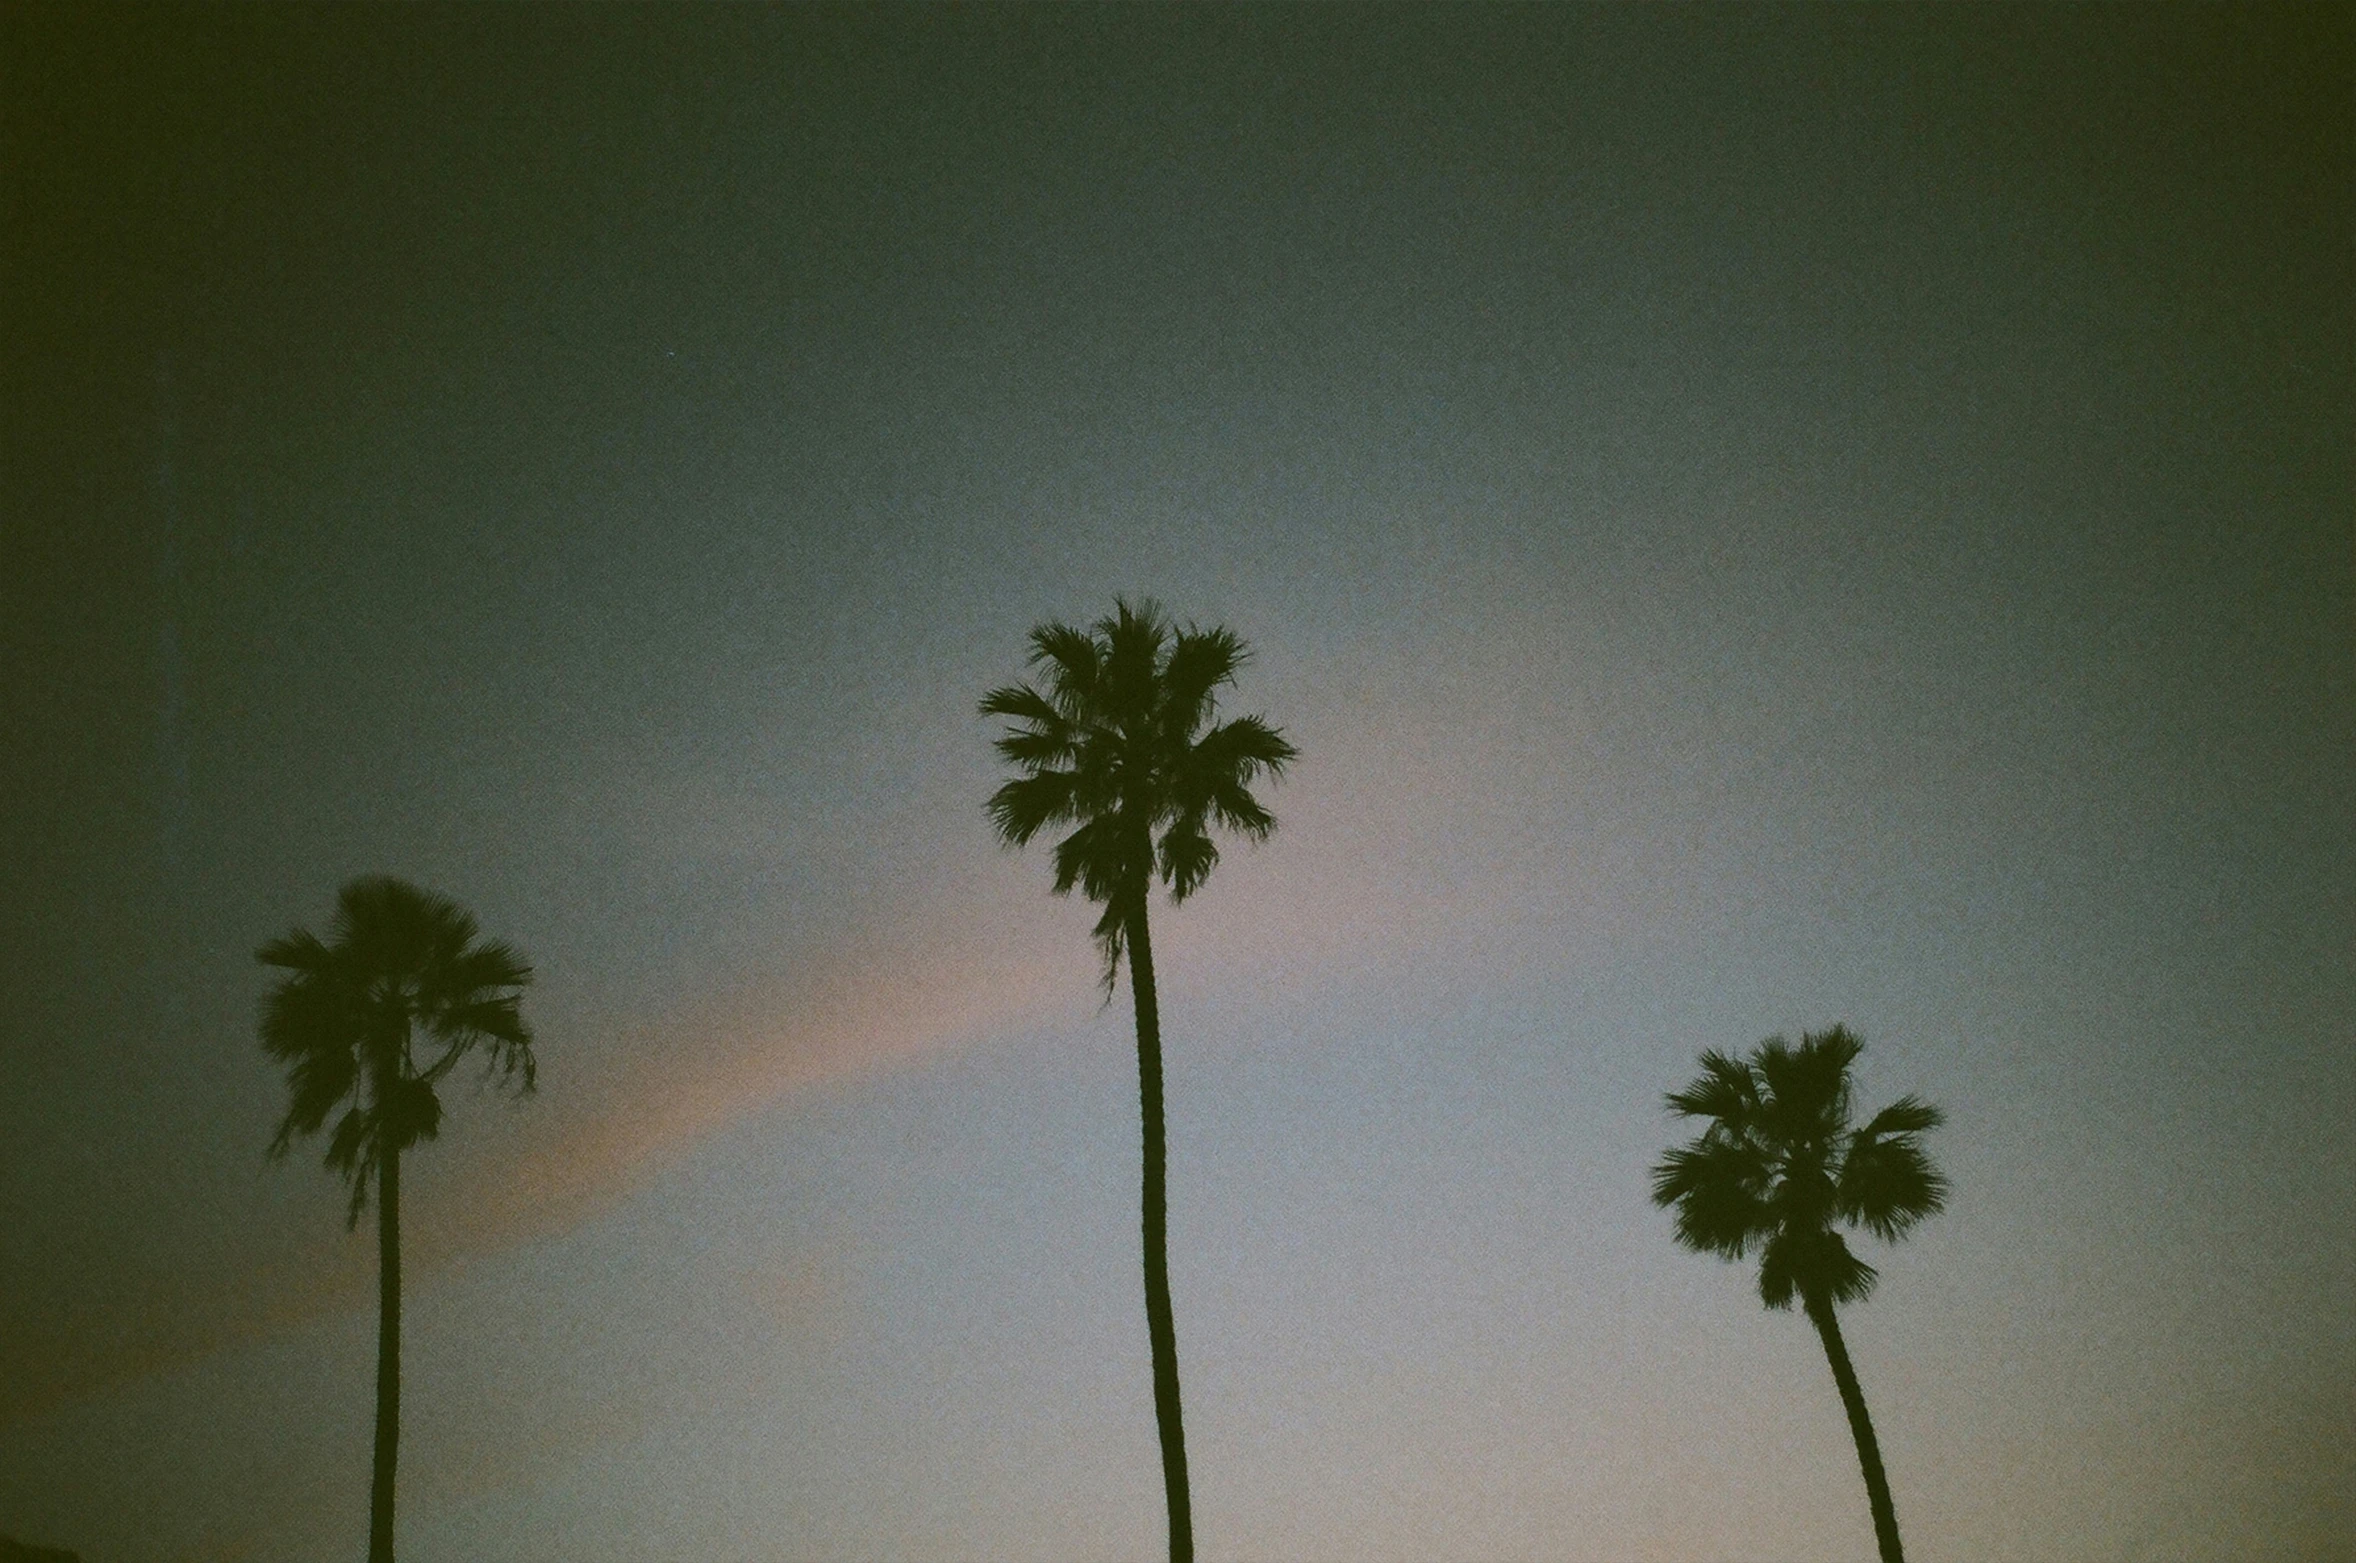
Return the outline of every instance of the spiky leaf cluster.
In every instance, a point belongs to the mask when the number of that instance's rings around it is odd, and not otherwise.
[[[1697,1139],[1669,1151],[1652,1172],[1654,1202],[1675,1208],[1676,1235],[1687,1247],[1737,1260],[1759,1252],[1761,1298],[1771,1308],[1786,1308],[1795,1297],[1849,1304],[1870,1295],[1877,1272],[1853,1254],[1836,1226],[1860,1227],[1893,1242],[1943,1206],[1948,1186],[1923,1150],[1919,1135],[1942,1122],[1939,1110],[1909,1095],[1853,1128],[1850,1067],[1863,1046],[1845,1027],[1836,1026],[1792,1045],[1772,1038],[1743,1060],[1714,1050],[1701,1054],[1702,1074],[1666,1099],[1674,1114],[1710,1120]]]
[[[453,902],[395,879],[372,876],[343,886],[328,942],[300,928],[259,948],[257,960],[286,972],[264,998],[258,1029],[263,1048],[286,1067],[290,1103],[269,1148],[273,1158],[284,1157],[294,1138],[318,1133],[340,1106],[324,1158],[352,1187],[347,1223],[357,1224],[373,1173],[386,1153],[437,1137],[442,1111],[435,1086],[474,1047],[485,1049],[487,1075],[528,1094],[537,1075],[529,1030],[520,1013],[520,989],[531,980],[531,967],[504,941],[478,942],[476,921]]]
[[[1227,628],[1175,628],[1154,603],[1116,602],[1116,612],[1086,628],[1049,622],[1031,632],[1033,681],[992,689],[980,703],[981,713],[1011,722],[994,746],[1021,774],[995,790],[985,807],[1000,836],[1009,846],[1022,846],[1043,830],[1072,826],[1054,850],[1055,892],[1078,890],[1105,909],[1093,932],[1104,955],[1108,989],[1124,951],[1129,921],[1157,877],[1180,902],[1200,887],[1220,859],[1213,826],[1264,840],[1276,821],[1248,790],[1261,773],[1279,777],[1298,751],[1257,715],[1214,724],[1217,691],[1232,681],[1249,652]]]

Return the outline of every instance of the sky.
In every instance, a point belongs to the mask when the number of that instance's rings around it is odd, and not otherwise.
[[[528,956],[541,1090],[522,1102],[456,1082],[441,1140],[406,1160],[401,1556],[432,1560],[1148,1559],[1164,1539],[1138,1260],[1135,1038],[1043,853],[1000,850],[980,806],[1000,776],[975,701],[1022,670],[1029,628],[1146,595],[1253,648],[1223,711],[1264,713],[1301,751],[1266,797],[1281,824],[1155,924],[1169,1085],[1171,1263],[1198,1542],[1205,1559],[1847,1559],[1873,1555],[1858,1461],[1817,1339],[1738,1268],[1680,1250],[1646,1192],[1696,1054],[1845,1022],[1865,1038],[1860,1101],[1927,1096],[1952,1194],[1843,1322],[1918,1560],[2346,1559],[2356,1527],[2356,12],[2310,8],[71,8],[7,3],[0,21],[0,1533],[108,1563],[299,1563],[363,1550],[372,1416],[375,1250],[313,1146],[267,1161],[285,1087],[253,1036],[264,940],[326,921],[345,880],[392,872],[455,897]]]

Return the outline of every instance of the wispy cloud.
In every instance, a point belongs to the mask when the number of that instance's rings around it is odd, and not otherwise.
[[[932,1051],[1015,1026],[1068,998],[1085,950],[1062,962],[1025,944],[1023,933],[977,920],[960,930],[906,928],[811,969],[636,1035],[611,1037],[583,1050],[605,1066],[566,1094],[547,1090],[494,1134],[423,1151],[406,1193],[403,1258],[413,1289],[459,1262],[570,1229],[609,1208],[707,1136],[792,1094],[897,1068]],[[0,1426],[23,1421],[77,1398],[287,1329],[368,1297],[377,1264],[367,1228],[347,1235],[323,1220],[319,1238],[272,1259],[232,1255],[215,1271],[116,1286],[101,1307],[27,1320],[0,1349]]]

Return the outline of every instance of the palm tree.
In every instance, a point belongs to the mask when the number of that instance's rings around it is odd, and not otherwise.
[[[1676,1208],[1676,1237],[1688,1248],[1737,1260],[1758,1249],[1761,1299],[1772,1309],[1788,1308],[1796,1296],[1821,1338],[1856,1442],[1882,1563],[1902,1563],[1902,1550],[1885,1471],[1855,1372],[1838,1326],[1835,1305],[1862,1301],[1873,1289],[1878,1273],[1852,1253],[1834,1223],[1859,1227],[1891,1242],[1943,1207],[1948,1186],[1924,1152],[1918,1136],[1942,1122],[1940,1110],[1908,1094],[1858,1128],[1851,1128],[1852,1086],[1849,1071],[1863,1044],[1839,1025],[1791,1045],[1770,1038],[1745,1061],[1711,1049],[1700,1056],[1703,1073],[1684,1090],[1666,1096],[1674,1114],[1711,1120],[1693,1143],[1670,1150],[1652,1172],[1654,1202]]]
[[[1052,622],[1033,629],[1030,661],[1042,687],[1020,682],[994,689],[979,703],[982,714],[1012,720],[995,747],[1021,774],[991,795],[986,809],[1004,843],[1018,848],[1049,827],[1076,826],[1054,849],[1055,893],[1077,888],[1104,908],[1093,932],[1104,958],[1103,982],[1109,1002],[1123,955],[1128,958],[1138,1044],[1142,1131],[1142,1230],[1145,1297],[1173,1563],[1190,1563],[1194,1551],[1167,1257],[1165,1132],[1158,1005],[1148,926],[1148,895],[1157,876],[1179,903],[1201,886],[1220,857],[1209,828],[1215,824],[1261,841],[1274,829],[1275,819],[1247,790],[1261,772],[1277,778],[1298,751],[1256,715],[1211,725],[1218,688],[1230,684],[1249,652],[1227,628],[1177,630],[1150,600],[1136,607],[1117,599],[1115,613],[1086,629]]]
[[[533,975],[516,950],[501,941],[478,942],[476,921],[454,903],[393,878],[358,879],[342,887],[329,943],[300,928],[259,948],[256,959],[286,972],[263,1001],[258,1030],[264,1050],[286,1066],[290,1103],[269,1149],[273,1159],[283,1158],[295,1136],[317,1133],[339,1105],[344,1108],[328,1138],[325,1162],[352,1186],[346,1227],[353,1228],[366,1204],[372,1173],[377,1186],[380,1257],[380,1332],[369,1551],[369,1563],[392,1563],[395,1464],[399,1421],[399,1211],[401,1154],[409,1145],[437,1137],[442,1111],[434,1086],[478,1043],[485,1046],[489,1073],[528,1094],[536,1072],[529,1031],[519,1012],[519,991]]]

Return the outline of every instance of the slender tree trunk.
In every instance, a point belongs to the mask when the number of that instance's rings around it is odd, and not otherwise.
[[[1137,1029],[1143,1142],[1142,1227],[1146,1310],[1150,1337],[1156,1413],[1165,1478],[1171,1563],[1192,1563],[1193,1549],[1189,1487],[1180,1402],[1180,1385],[1167,1260],[1166,1143],[1158,1008],[1145,905],[1141,899],[1130,917],[1127,939]]]
[[[380,1329],[374,1454],[370,1516],[369,1563],[394,1563],[393,1530],[400,1382],[399,1149],[387,1147],[380,1162],[379,1219],[380,1253]]]
[[[1810,1297],[1805,1300],[1806,1311],[1820,1334],[1849,1420],[1863,1470],[1881,1563],[1904,1563],[1891,1495],[1877,1442],[1858,1381],[1829,1299]]]

